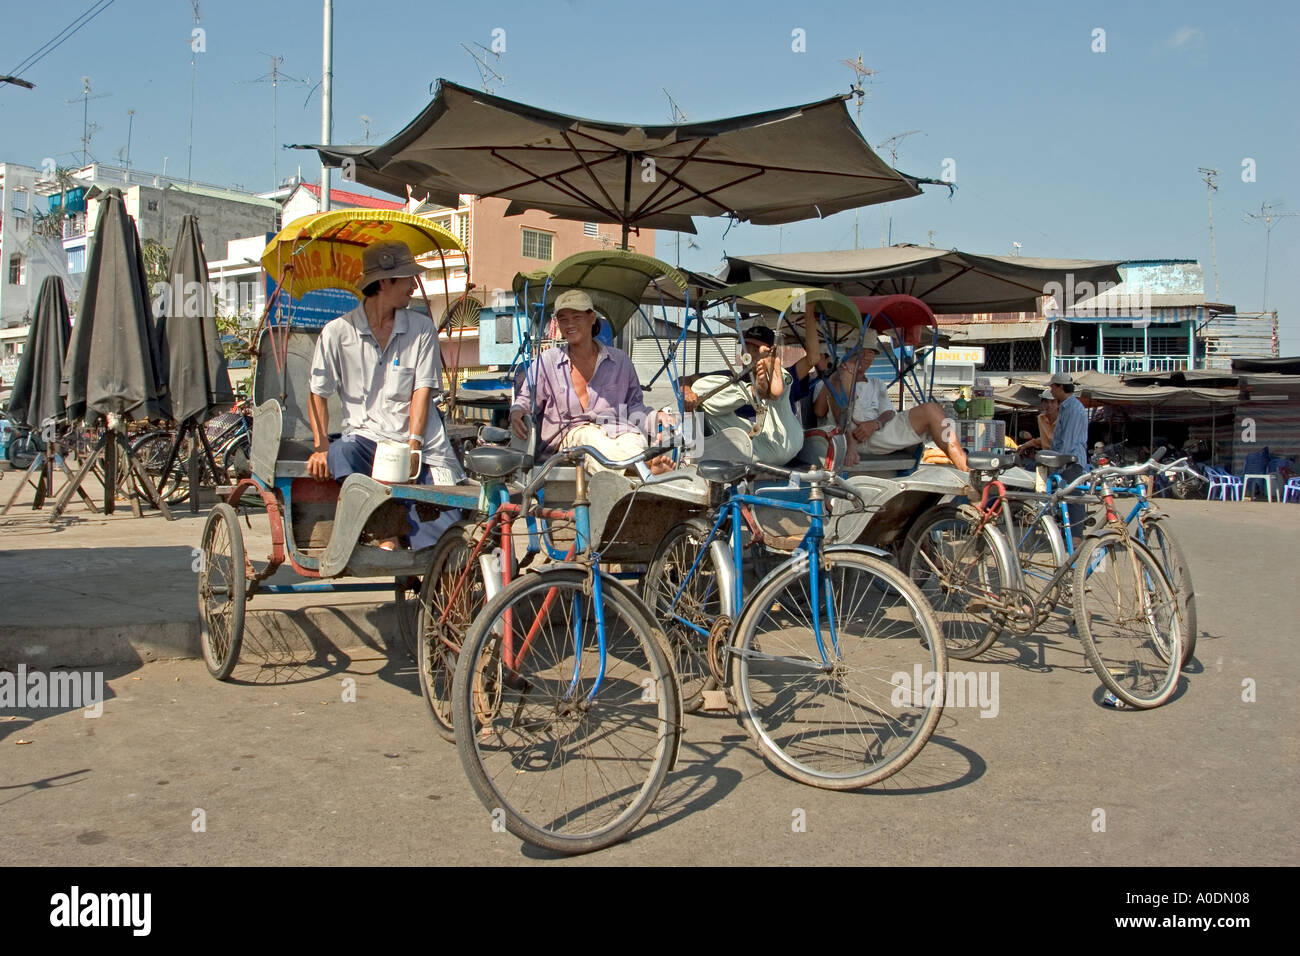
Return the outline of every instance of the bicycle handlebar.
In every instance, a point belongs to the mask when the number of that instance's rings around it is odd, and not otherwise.
[[[1084,473],[1072,481],[1058,489],[1055,496],[1064,497],[1082,485],[1118,477],[1135,477],[1149,472],[1172,469],[1181,465],[1187,459],[1181,459],[1171,465],[1160,467],[1159,458],[1167,451],[1163,446],[1146,462],[1124,467],[1107,465],[1098,467]]]
[[[614,461],[608,458],[596,448],[588,445],[582,445],[562,450],[557,453],[540,468],[521,492],[521,501],[527,502],[534,497],[551,470],[559,464],[566,463],[582,467],[581,460],[585,457],[590,457],[603,466],[616,471],[621,471],[633,466],[638,462],[652,458],[672,450],[673,446],[652,446],[634,456],[623,461]]]

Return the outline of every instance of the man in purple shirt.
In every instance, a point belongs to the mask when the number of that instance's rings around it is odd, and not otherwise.
[[[534,414],[539,431],[538,456],[540,460],[563,448],[591,444],[612,460],[625,460],[648,448],[647,431],[657,424],[673,425],[672,415],[646,405],[632,360],[622,351],[599,343],[593,337],[600,322],[588,293],[573,288],[561,294],[555,302],[555,318],[565,345],[544,351],[525,373],[512,405],[510,421],[513,434],[522,439],[528,436],[525,414]],[[648,464],[657,472],[673,467],[670,459],[662,455]],[[597,467],[589,458],[588,468]]]

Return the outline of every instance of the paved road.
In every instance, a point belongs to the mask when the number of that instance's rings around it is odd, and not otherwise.
[[[1115,711],[1101,706],[1099,686],[1060,617],[1032,640],[1011,643],[970,668],[998,674],[998,713],[983,719],[977,709],[948,709],[928,747],[903,773],[867,792],[839,794],[804,788],[769,771],[732,716],[688,717],[682,760],[657,806],[629,842],[571,863],[658,864],[708,863],[1293,865],[1300,861],[1297,791],[1297,576],[1294,569],[1300,506],[1175,502],[1168,506],[1196,573],[1201,631],[1196,661],[1173,703],[1153,712]],[[241,664],[237,683],[217,684],[193,661],[151,663],[106,671],[110,697],[97,720],[72,712],[0,710],[0,858],[11,864],[229,864],[512,863],[552,859],[493,828],[465,779],[454,748],[435,737],[409,665],[377,655],[340,654],[310,666]],[[342,701],[344,678],[356,679],[356,702]],[[1255,702],[1242,701],[1246,680],[1254,681]],[[194,832],[195,810],[201,810],[205,832]],[[794,830],[801,810],[807,830]]]

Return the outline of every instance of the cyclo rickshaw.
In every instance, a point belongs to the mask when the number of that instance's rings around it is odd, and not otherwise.
[[[264,314],[254,372],[250,469],[212,510],[203,528],[198,586],[204,660],[213,676],[225,680],[237,662],[243,637],[246,603],[260,593],[306,594],[339,591],[394,590],[400,623],[414,610],[403,607],[410,580],[426,573],[433,548],[388,551],[363,541],[363,533],[374,537],[399,536],[408,531],[406,503],[414,502],[423,513],[476,507],[478,487],[387,484],[363,474],[352,474],[342,483],[312,479],[306,467],[314,445],[309,424],[309,379],[317,332],[293,329],[293,300],[314,289],[345,289],[360,298],[361,251],[374,240],[403,240],[417,257],[437,255],[447,276],[446,255],[465,252],[458,238],[425,219],[395,210],[344,210],[303,217],[285,227],[266,248],[261,263],[277,285]],[[246,494],[258,496],[266,510],[272,545],[266,560],[257,562],[245,550],[238,510]],[[266,581],[285,562],[307,583],[270,584]],[[394,584],[336,583],[344,578],[393,577]],[[329,399],[330,423],[342,423],[337,395]]]

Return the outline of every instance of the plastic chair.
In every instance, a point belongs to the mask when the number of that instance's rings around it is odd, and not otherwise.
[[[1210,479],[1209,487],[1207,493],[1207,500],[1212,499],[1217,488],[1221,500],[1227,501],[1230,494],[1233,500],[1242,501],[1244,480],[1218,467],[1207,465],[1204,468],[1206,474]]]
[[[1288,480],[1283,489],[1282,502],[1286,502],[1294,500],[1300,503],[1300,477],[1293,477]]]

